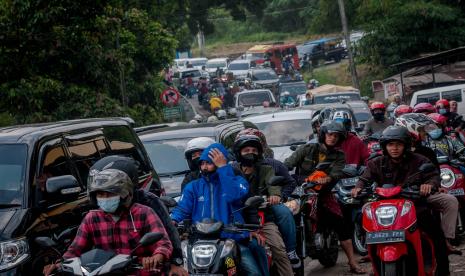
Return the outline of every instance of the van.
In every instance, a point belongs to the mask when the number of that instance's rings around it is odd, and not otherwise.
[[[423,90],[418,91],[414,92],[409,106],[413,107],[419,103],[430,103],[434,105],[440,99],[446,99],[450,101],[455,100],[458,106],[457,113],[461,114],[465,114],[465,104],[464,100],[465,94],[465,84],[459,84],[461,85],[456,85],[440,87]]]

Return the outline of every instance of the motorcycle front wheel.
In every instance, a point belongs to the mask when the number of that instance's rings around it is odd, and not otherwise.
[[[366,234],[364,230],[360,224],[356,223],[354,225],[353,238],[352,240],[353,246],[357,253],[362,256],[366,256],[368,253],[365,237]]]
[[[335,231],[331,230],[325,234],[325,244],[324,248],[321,253],[318,257],[318,260],[320,264],[327,268],[328,267],[333,267],[337,262],[339,251],[339,247],[337,235]]]

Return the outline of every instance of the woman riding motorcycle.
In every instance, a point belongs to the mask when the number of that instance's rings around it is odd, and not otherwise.
[[[460,140],[451,137],[447,135],[447,117],[437,113],[432,113],[428,115],[436,124],[436,127],[432,127],[426,130],[428,136],[424,140],[424,144],[435,150],[436,154],[439,156],[447,156],[453,158],[457,158],[461,160],[461,161],[465,161],[465,156],[463,153],[459,154],[460,152],[464,152],[464,146]]]
[[[344,176],[343,169],[345,165],[345,157],[343,152],[337,149],[346,136],[346,130],[341,124],[334,121],[326,121],[321,126],[318,139],[318,143],[309,143],[301,146],[289,157],[284,162],[290,170],[296,168],[296,173],[300,183],[304,182],[305,178],[315,171],[317,165],[322,162],[330,162],[331,166],[325,171],[328,176],[317,180],[317,183],[325,186],[319,193],[319,204],[318,209],[325,214],[322,217],[328,221],[337,233],[342,247],[349,260],[350,272],[358,274],[362,274],[366,273],[363,269],[359,267],[356,260],[353,252],[351,227],[345,223],[341,209],[331,190],[338,181]]]

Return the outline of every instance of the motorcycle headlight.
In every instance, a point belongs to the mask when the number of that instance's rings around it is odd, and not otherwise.
[[[375,212],[376,214],[377,221],[380,225],[385,226],[389,226],[393,224],[397,214],[397,209],[395,206],[389,205],[387,206],[382,206],[377,208]]]
[[[226,240],[223,246],[220,256],[221,259],[229,254],[230,254],[233,249],[235,244],[233,240],[227,239],[229,240]]]
[[[181,246],[183,258],[183,265],[185,270],[186,270],[187,272],[188,268],[187,252],[188,242],[185,240],[181,242]]]
[[[363,208],[363,212],[366,217],[371,220],[373,219],[372,214],[371,204],[367,203],[369,204],[364,205]]]
[[[21,238],[19,239],[11,240],[0,243],[0,271],[8,270],[18,265],[24,261],[29,258],[30,254],[29,247],[26,238]]]
[[[447,168],[441,168],[441,175],[440,173],[441,179],[441,186],[445,188],[449,188],[454,185],[455,181],[455,175],[452,170],[451,170]]]
[[[204,244],[200,245],[195,245],[192,250],[192,255],[193,263],[198,267],[206,267],[210,266],[214,259],[217,249],[215,245],[207,244]]]
[[[412,206],[412,203],[409,201],[405,201],[402,208],[401,215],[402,216],[403,216],[409,212]]]

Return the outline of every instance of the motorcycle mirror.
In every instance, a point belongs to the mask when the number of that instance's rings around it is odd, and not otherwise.
[[[157,242],[162,238],[163,238],[163,234],[161,233],[149,232],[151,233],[146,233],[140,240],[137,246],[131,251],[130,256],[134,256],[132,255],[139,249],[137,248],[148,246],[153,244]]]
[[[319,163],[316,167],[316,170],[323,171],[327,169],[331,166],[332,162],[323,162]]]
[[[251,207],[255,208],[259,206],[265,201],[262,197],[258,196],[252,196],[254,197],[249,197],[245,202],[245,207]]]
[[[421,173],[425,173],[434,172],[432,171],[436,170],[436,166],[431,163],[425,163],[420,166],[419,170]]]
[[[35,238],[34,242],[40,246],[40,247],[45,248],[49,248],[57,246],[57,245],[53,240],[48,237],[39,237]]]
[[[271,177],[267,183],[267,186],[284,186],[285,184],[285,178],[282,176],[273,176],[272,179]]]
[[[371,154],[370,155],[367,159],[367,161],[371,160],[372,159],[383,155],[376,152],[375,152]]]
[[[168,208],[172,208],[177,206],[177,202],[171,197],[167,196],[161,196],[160,199],[164,205]]]

